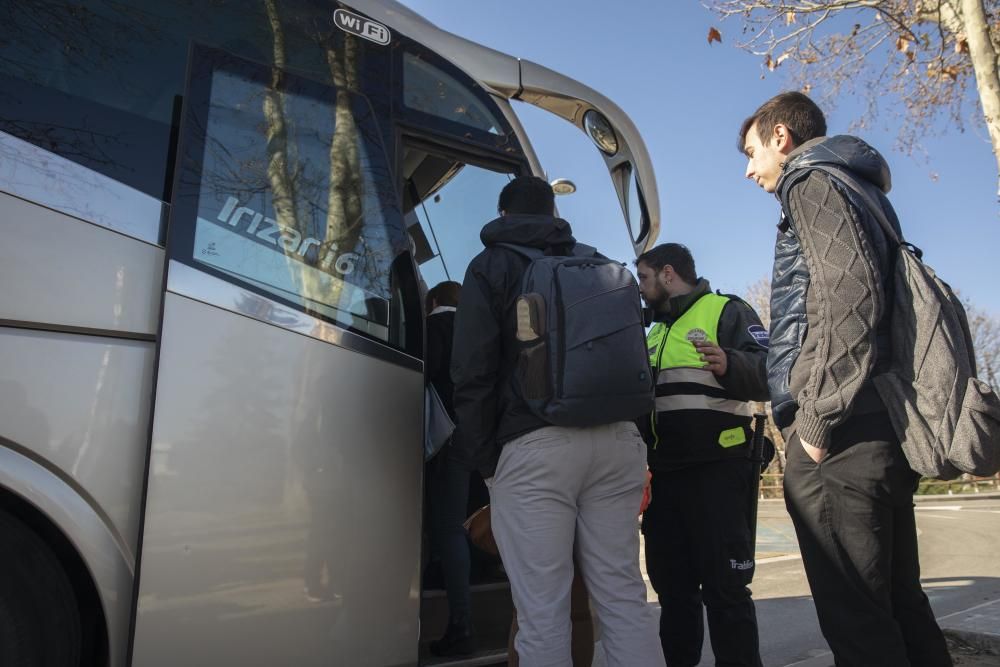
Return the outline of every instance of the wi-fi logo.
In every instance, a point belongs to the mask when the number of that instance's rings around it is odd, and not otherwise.
[[[389,45],[391,38],[391,33],[386,26],[344,9],[337,9],[333,16],[334,22],[340,29],[381,45]]]

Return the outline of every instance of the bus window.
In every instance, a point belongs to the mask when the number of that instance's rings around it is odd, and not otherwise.
[[[450,75],[412,53],[408,52],[403,55],[403,101],[408,109],[427,113],[449,121],[475,128],[496,135],[500,135],[500,124],[482,101]]]
[[[180,173],[170,232],[170,258],[369,337],[403,347],[402,318],[397,332],[390,325],[394,285],[394,262],[408,247],[373,109],[363,96],[245,61],[219,51],[198,48],[194,53]]]
[[[491,95],[477,82],[453,64],[414,41],[401,36],[397,39],[403,47],[397,50],[394,66],[401,75],[401,83],[395,90],[395,112],[397,120],[408,127],[450,138],[465,144],[473,144],[492,153],[497,153],[507,158],[522,159],[523,153],[516,134]]]
[[[104,0],[57,0],[4,3],[4,20],[0,22],[0,129],[155,197],[169,200],[171,132],[177,121],[191,41],[210,44],[257,62],[272,64],[332,84],[337,77],[328,54],[342,53],[348,38],[360,64],[346,83],[368,93],[368,87],[386,89],[391,50],[349,36],[334,25],[332,7],[310,0],[215,0],[206,3],[187,0],[132,0],[123,3]]]
[[[430,287],[448,279],[462,283],[468,263],[483,249],[479,236],[482,225],[497,217],[497,200],[500,192],[516,173],[516,167],[498,164],[489,166],[473,164],[459,157],[413,144],[405,146],[403,162],[404,191],[403,196],[405,219],[423,281]]]

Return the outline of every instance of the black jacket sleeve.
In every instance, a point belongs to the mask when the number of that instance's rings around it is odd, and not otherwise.
[[[492,476],[491,462],[496,460],[496,434],[498,418],[500,368],[502,353],[501,331],[502,313],[497,311],[492,298],[493,291],[484,264],[486,259],[481,254],[470,265],[465,275],[456,316],[455,332],[451,363],[451,374],[454,385],[454,405],[457,419],[451,455],[471,469],[479,469],[486,476]]]
[[[766,364],[768,349],[767,331],[755,311],[741,299],[734,298],[725,307],[720,318],[718,331],[719,343],[727,355],[727,369],[725,374],[719,377],[719,381],[736,399],[750,401],[769,401],[766,371]]]

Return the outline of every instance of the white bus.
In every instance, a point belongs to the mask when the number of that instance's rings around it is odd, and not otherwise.
[[[502,186],[515,174],[544,174],[510,102],[517,99],[545,109],[580,127],[605,160],[627,224],[620,227],[638,253],[655,241],[659,223],[657,189],[646,148],[628,117],[604,96],[558,73],[443,32],[396,2],[311,0],[18,0],[4,3],[0,28],[0,560],[0,665],[7,667],[234,665],[429,665],[423,646],[443,631],[443,597],[421,589],[423,364],[421,282],[461,278]],[[502,584],[477,588],[483,654],[440,664],[488,664],[504,657],[510,602]],[[303,592],[310,577],[322,583],[323,595]]]

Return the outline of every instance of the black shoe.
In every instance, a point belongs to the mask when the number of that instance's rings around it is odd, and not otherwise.
[[[476,648],[473,633],[469,627],[450,624],[443,638],[430,642],[430,651],[432,655],[440,657],[451,656],[469,656],[476,652]]]

